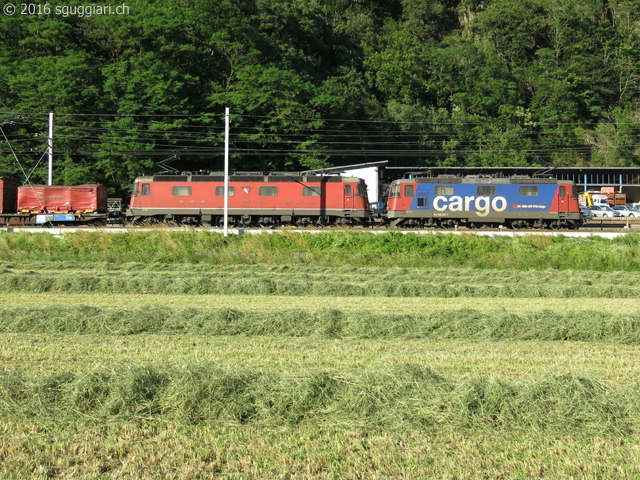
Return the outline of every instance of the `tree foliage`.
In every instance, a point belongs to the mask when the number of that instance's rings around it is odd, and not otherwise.
[[[308,170],[384,157],[403,165],[592,165],[627,166],[640,164],[637,140],[640,112],[640,1],[552,0],[314,0],[130,0],[123,15],[88,14],[0,16],[0,174],[43,183],[48,111],[55,113],[54,146],[54,183],[104,182],[115,193],[125,193],[134,176],[157,171],[157,162],[176,155],[176,169],[221,169],[224,137],[224,108],[231,107],[231,163],[236,170]],[[75,0],[69,6],[83,6]]]

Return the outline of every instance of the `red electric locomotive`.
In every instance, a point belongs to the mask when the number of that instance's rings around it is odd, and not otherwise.
[[[228,222],[230,226],[327,225],[331,224],[354,225],[367,225],[370,213],[365,181],[354,177],[300,175],[246,172],[229,175]],[[222,173],[199,173],[193,174],[165,174],[139,177],[134,181],[130,203],[126,213],[127,219],[133,223],[150,222],[173,222],[187,224],[203,224],[219,225],[223,222],[224,194],[224,177]]]

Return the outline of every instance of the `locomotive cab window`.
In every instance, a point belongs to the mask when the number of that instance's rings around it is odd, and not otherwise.
[[[437,196],[449,196],[454,195],[454,187],[452,186],[435,186],[434,189],[434,194]]]
[[[173,186],[172,188],[172,192],[173,196],[191,196],[191,187],[189,186]]]
[[[559,190],[559,193],[560,197],[565,197],[566,195],[566,188],[565,186],[561,186]]]
[[[404,188],[404,196],[407,197],[413,197],[414,191],[414,185],[405,185]]]
[[[479,196],[495,196],[496,194],[496,187],[492,185],[478,185],[476,191],[477,189],[476,195]]]
[[[315,187],[303,186],[302,193],[303,197],[317,197],[321,196],[321,187]]]
[[[344,191],[345,195],[352,195],[352,190],[351,185],[345,185],[345,189]]]
[[[538,186],[520,186],[519,189],[519,195],[522,196],[538,196]]]
[[[366,186],[361,183],[360,182],[357,186],[356,196],[361,197],[367,196],[366,195]]]
[[[216,186],[215,189],[215,195],[218,196],[224,196],[224,186]],[[235,192],[235,190],[234,186],[229,186],[228,189],[228,195],[229,197],[234,196]]]
[[[150,195],[150,184],[146,183],[142,184],[141,185],[140,194],[143,195]]]
[[[259,189],[259,196],[268,197],[273,197],[278,196],[278,187],[274,186],[260,186]]]

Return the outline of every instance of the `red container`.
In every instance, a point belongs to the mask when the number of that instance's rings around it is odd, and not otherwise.
[[[0,213],[16,213],[17,207],[17,188],[18,190],[17,180],[10,178],[0,178]]]
[[[95,184],[94,185],[62,186],[25,185],[18,188],[18,211],[22,212],[43,213],[107,213],[107,189],[104,185]]]

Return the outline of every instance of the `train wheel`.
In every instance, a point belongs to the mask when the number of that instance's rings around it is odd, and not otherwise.
[[[560,221],[552,221],[551,223],[550,221],[549,227],[554,230],[557,230],[562,228],[562,225]]]
[[[146,227],[154,225],[157,225],[160,221],[158,218],[154,217],[135,217],[131,222],[132,226],[142,227]]]

